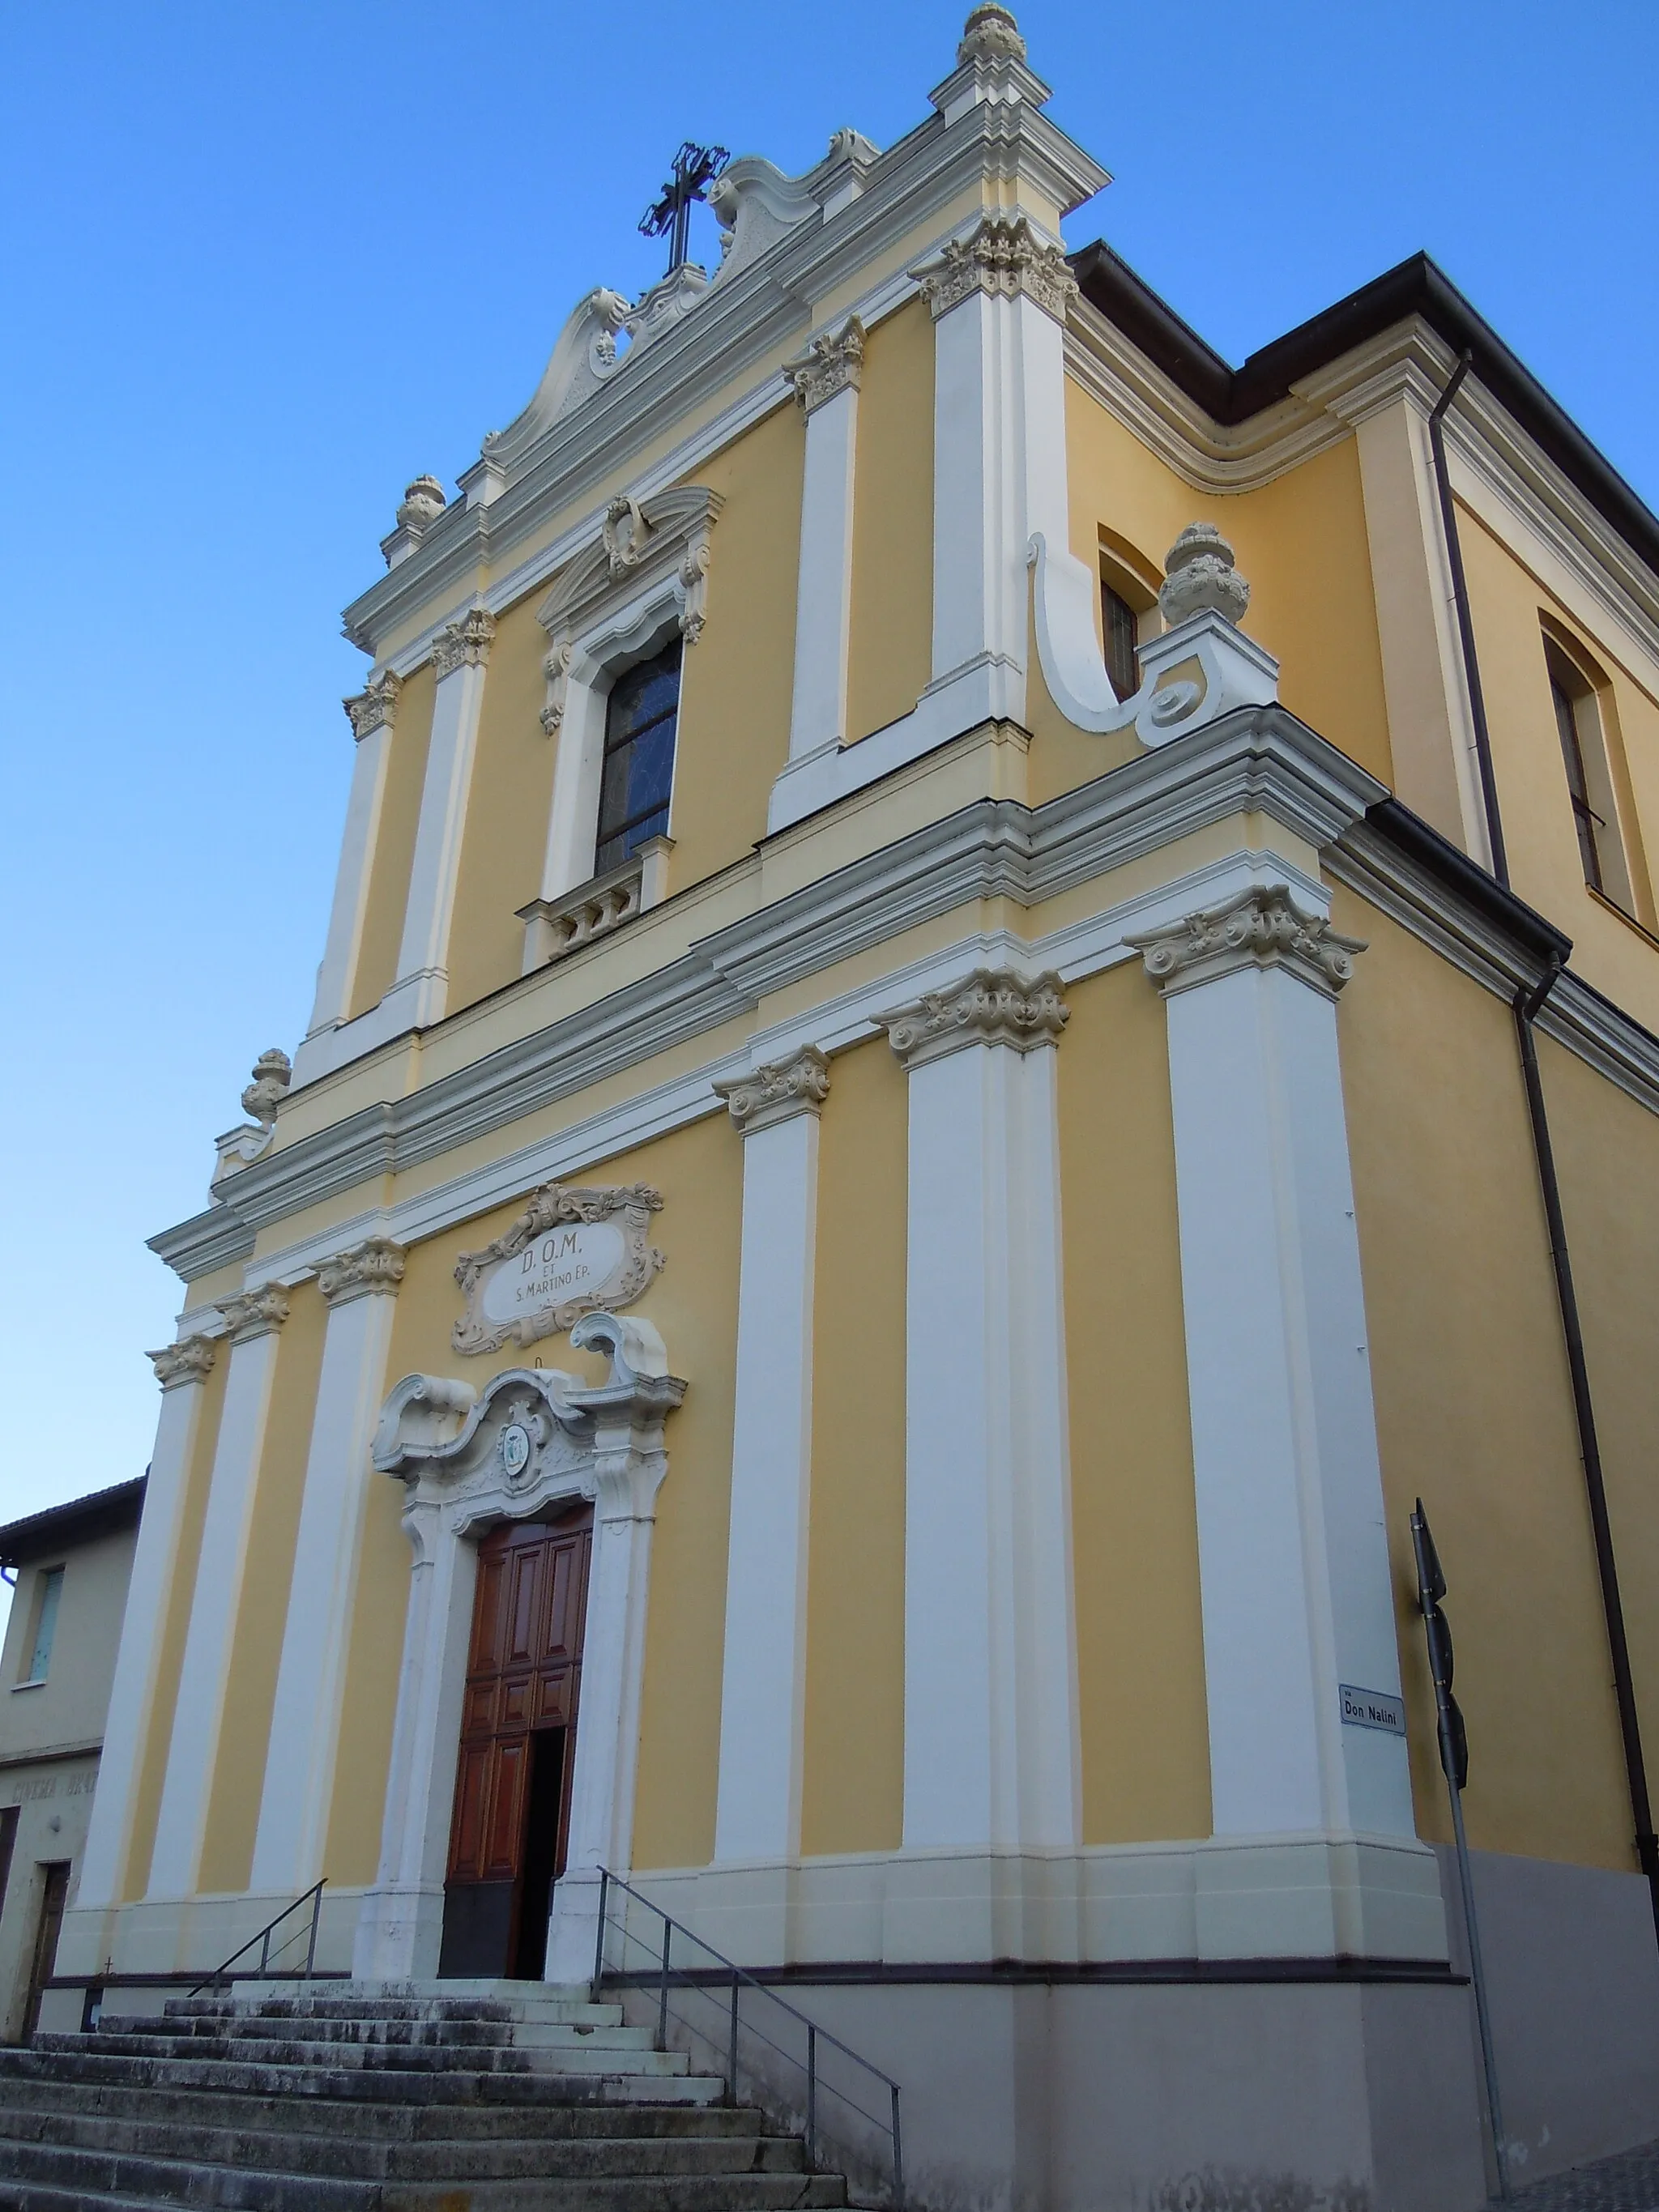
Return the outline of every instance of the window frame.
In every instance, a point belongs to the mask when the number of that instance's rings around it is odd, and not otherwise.
[[[1155,572],[1127,540],[1102,526],[1098,532],[1099,608],[1103,657],[1109,680],[1121,703],[1133,696],[1141,684],[1140,651],[1164,630]],[[1126,632],[1133,624],[1133,646],[1125,662]]]
[[[677,629],[650,653],[616,669],[604,697],[604,725],[599,761],[598,803],[595,814],[593,876],[595,880],[627,864],[653,837],[670,835],[673,782],[678,752],[678,725],[682,703],[685,640]],[[612,760],[620,753],[631,750],[672,719],[672,732],[670,745],[666,794],[657,803],[630,814],[624,810],[621,821],[606,825],[606,780]],[[672,706],[620,738],[612,731],[618,692],[634,676],[672,662],[676,682]],[[630,835],[642,823],[658,822],[658,826],[629,842]],[[606,846],[622,840],[622,849],[608,860],[605,856]]]
[[[59,1618],[67,1562],[35,1569],[34,1587],[31,1594],[32,1624],[26,1646],[28,1669],[15,1686],[21,1689],[42,1686],[49,1678]]]
[[[1646,926],[1640,899],[1638,871],[1622,817],[1607,682],[1585,653],[1546,620],[1541,633],[1550,699],[1584,884],[1589,892],[1630,921]]]

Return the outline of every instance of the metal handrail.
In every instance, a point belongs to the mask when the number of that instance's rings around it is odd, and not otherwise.
[[[228,1970],[257,1944],[260,1946],[260,1966],[257,1972],[249,1969],[240,1978],[261,1978],[270,1972],[270,1937],[282,1923],[309,1904],[312,1909],[305,1966],[301,1978],[313,1978],[322,1892],[325,1885],[326,1876],[283,1909],[270,1922],[234,1951],[221,1965],[187,1991],[186,1997],[193,1997],[204,1988],[219,1986],[228,1976]],[[279,1950],[294,1938],[289,1937]]]
[[[731,1978],[727,2096],[736,2101],[738,2060],[739,1995],[744,1986],[753,1990],[805,2030],[807,2054],[805,2149],[809,2166],[816,2163],[818,2133],[818,2045],[830,2046],[888,2091],[891,2118],[883,2122],[836,2089],[830,2087],[864,2118],[889,2135],[891,2146],[893,2212],[903,2212],[904,2200],[900,2086],[890,2076],[779,1996],[775,1990],[719,1951],[622,1878],[602,1866],[592,1992],[596,2001],[604,1978],[610,1891],[617,1890],[632,1899],[662,1922],[663,1932],[659,1969],[657,2044],[665,2048],[671,1980],[694,1986]],[[718,1964],[719,1975],[672,1966],[671,1957],[676,1931]],[[630,1934],[624,1919],[622,1924],[625,1937]]]

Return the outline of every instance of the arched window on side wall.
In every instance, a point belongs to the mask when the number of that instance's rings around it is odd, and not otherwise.
[[[1621,825],[1609,737],[1610,707],[1605,678],[1585,655],[1547,628],[1543,642],[1552,702],[1584,880],[1589,887],[1635,919],[1639,917],[1635,874]]]
[[[595,871],[598,875],[622,864],[650,839],[667,832],[679,698],[683,641],[678,636],[656,656],[626,671],[614,683],[607,703]]]
[[[1103,650],[1108,675],[1118,700],[1126,702],[1140,688],[1139,654],[1140,647],[1159,633],[1161,624],[1157,594],[1156,572],[1126,540],[1103,528],[1099,532]]]

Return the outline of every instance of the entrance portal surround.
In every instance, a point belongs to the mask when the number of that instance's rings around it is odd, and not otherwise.
[[[597,1388],[561,1370],[507,1369],[478,1389],[464,1381],[419,1374],[404,1376],[388,1395],[374,1444],[374,1465],[408,1486],[402,1521],[414,1554],[377,1879],[362,1904],[352,1964],[355,1978],[374,1980],[434,1978],[439,1961],[447,1862],[479,1539],[501,1520],[532,1518],[578,1497],[594,1504],[594,1526],[566,1871],[555,1886],[544,1975],[550,1983],[585,1981],[591,1972],[598,1929],[599,1866],[629,1867],[651,1546],[657,1493],[668,1468],[662,1429],[688,1385],[669,1373],[663,1340],[649,1322],[592,1312],[571,1328],[572,1346],[607,1352],[611,1372]]]

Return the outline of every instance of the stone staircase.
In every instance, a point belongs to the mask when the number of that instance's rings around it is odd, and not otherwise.
[[[769,2132],[759,2112],[724,2105],[725,2081],[691,2075],[683,2054],[654,2049],[649,2031],[626,2027],[621,2008],[542,1984],[314,1984],[295,1996],[269,1984],[233,1996],[170,2001],[161,2015],[105,2020],[88,2034],[40,2034],[30,2048],[0,2051],[0,2212],[71,2212],[71,2208],[234,2208],[234,2212],[778,2212],[846,2204],[843,2179],[808,2170],[800,2141]]]

